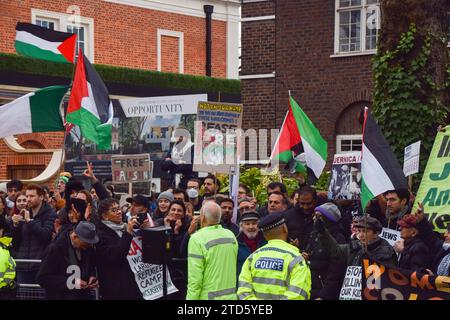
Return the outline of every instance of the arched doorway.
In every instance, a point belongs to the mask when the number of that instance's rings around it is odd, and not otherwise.
[[[361,111],[365,107],[371,107],[371,103],[367,101],[359,101],[351,104],[341,112],[336,122],[335,132],[336,140],[336,153],[345,153],[361,151],[362,145],[362,126],[359,120],[359,116]]]

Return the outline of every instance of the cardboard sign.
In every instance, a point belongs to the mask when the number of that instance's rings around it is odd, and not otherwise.
[[[240,142],[238,131],[241,129],[243,106],[242,104],[236,104],[213,102],[199,102],[195,132],[194,162],[193,171],[200,172],[229,173],[237,164],[237,152]]]
[[[426,274],[422,274],[415,271],[393,268],[388,267],[364,258],[363,263],[364,268],[363,279],[363,300],[450,300],[450,277],[438,276],[433,276]]]
[[[112,156],[111,161],[113,183],[119,183],[142,182],[149,182],[151,179],[153,171],[153,164],[150,160],[150,154],[142,154],[140,155],[126,155]]]
[[[345,276],[340,293],[339,300],[361,300],[362,276],[362,266],[348,266],[346,272]]]
[[[335,154],[331,172],[331,178],[329,186],[328,195],[329,199],[338,200],[359,200],[361,191],[361,151],[356,153],[342,154]]]
[[[155,265],[142,262],[142,241],[141,237],[134,237],[130,246],[130,250],[127,257],[130,267],[134,274],[136,282],[145,300],[154,300],[163,296],[163,269],[162,265]],[[171,281],[170,275],[167,268],[167,293],[171,294],[178,291],[178,290]]]
[[[400,231],[398,231],[391,229],[387,228],[383,228],[381,233],[379,236],[387,241],[388,241],[391,246],[394,246],[395,242],[401,239],[400,235]]]
[[[422,141],[418,141],[406,147],[405,146],[404,155],[404,164],[403,169],[405,176],[408,176],[412,174],[420,172],[419,171],[420,146],[421,142]]]
[[[413,211],[417,209],[419,201],[424,204],[424,212],[428,215],[428,219],[433,225],[435,231],[443,233],[446,231],[446,227],[450,222],[450,125],[443,130],[437,133],[434,144],[429,157],[416,198]]]

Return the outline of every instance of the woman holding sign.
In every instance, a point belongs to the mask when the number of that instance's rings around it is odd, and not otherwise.
[[[101,218],[98,228],[99,241],[96,248],[98,276],[100,284],[100,293],[101,299],[108,300],[142,300],[143,298],[140,290],[137,285],[134,274],[131,269],[127,257],[133,237],[133,230],[138,223],[136,217],[131,218],[126,225],[122,220],[122,213],[117,200],[110,198],[101,201],[98,210],[98,214]],[[148,227],[148,219],[139,227],[144,228]]]

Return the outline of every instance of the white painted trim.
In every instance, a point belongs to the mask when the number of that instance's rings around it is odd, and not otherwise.
[[[85,49],[87,49],[85,53],[91,63],[94,63],[94,19],[86,17],[79,16],[79,23],[69,23],[69,19],[70,15],[66,13],[56,12],[46,10],[31,8],[31,15],[32,23],[35,24],[38,17],[43,19],[47,19],[58,22],[55,25],[55,30],[60,31],[67,32],[67,24],[73,25],[79,27],[84,27],[88,34],[85,34]]]
[[[255,165],[261,164],[263,165],[268,164],[270,163],[270,159],[265,159],[267,160],[240,160],[239,162],[240,164]]]
[[[239,15],[230,14],[230,8],[240,8],[240,0],[211,0],[207,1],[201,0],[101,0],[107,2],[153,10],[191,16],[205,18],[205,15],[203,5],[208,4],[214,5],[214,11],[212,17],[215,20],[228,21],[232,20],[237,22],[239,19]]]
[[[264,2],[268,2],[271,0],[243,0],[244,5],[245,3],[249,3]]]
[[[346,151],[342,151],[341,148],[341,144],[342,140],[355,140],[360,139],[362,142],[362,134],[356,134],[352,135],[337,135],[336,138],[336,153],[353,153],[358,151],[356,150]]]
[[[273,78],[275,78],[275,72],[271,73],[265,74],[259,74],[245,75],[241,75],[240,74],[239,79],[243,80],[252,79]]]
[[[226,77],[229,79],[239,79],[239,28],[240,24],[238,22],[228,21],[227,23],[226,46]]]
[[[345,53],[341,53],[330,55],[330,58],[339,58],[350,57],[361,56],[374,55],[378,52],[374,51],[367,51],[363,52],[359,52]]]
[[[179,63],[178,70],[179,68],[179,73],[183,74],[184,72],[184,33],[182,32],[175,31],[171,30],[159,29],[158,27],[157,32],[157,70],[161,72],[161,36],[167,36],[174,37],[178,38],[178,47]]]
[[[251,17],[241,18],[241,22],[261,21],[264,20],[272,20],[276,18],[276,16],[274,15],[266,15],[268,16],[263,16]]]

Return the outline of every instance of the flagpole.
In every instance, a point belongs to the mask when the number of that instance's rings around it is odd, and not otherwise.
[[[66,146],[66,140],[68,135],[67,126],[66,128],[67,123],[65,119],[66,114],[64,114],[66,110],[65,111],[63,107],[64,123],[64,127],[65,127],[63,140],[62,145],[62,150],[60,163],[58,175],[59,178],[59,176],[64,167]],[[72,88],[74,79],[74,75],[76,70],[76,63],[75,58],[76,52],[76,41],[75,43],[73,54],[74,59],[72,68],[71,81],[69,85],[71,92]],[[80,53],[82,53],[81,47],[80,49]],[[77,42],[77,34],[76,36],[76,40]],[[70,100],[70,96],[69,94],[69,98]],[[64,100],[65,99],[61,100],[64,101]],[[71,129],[69,132],[70,133]]]
[[[275,142],[274,147],[276,147],[279,141],[284,125],[286,120],[289,113],[289,109],[288,109],[285,116],[281,126],[281,129],[279,133]],[[275,149],[273,149],[270,156],[268,164],[267,163],[266,170],[269,167],[272,160]],[[291,97],[291,92],[292,91],[288,90],[289,97]],[[289,103],[289,107],[290,109],[290,105]]]

